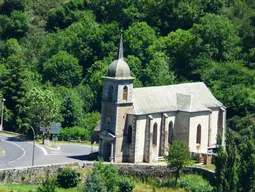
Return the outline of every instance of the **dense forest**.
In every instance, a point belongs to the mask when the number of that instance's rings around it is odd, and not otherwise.
[[[5,97],[4,129],[24,133],[28,131],[27,123],[37,128],[49,125],[53,121],[59,121],[66,132],[83,133],[85,139],[89,139],[96,123],[100,118],[100,107],[102,87],[102,77],[106,74],[107,68],[114,59],[117,52],[120,30],[124,30],[124,40],[125,58],[131,69],[135,87],[162,85],[196,81],[203,81],[220,101],[227,107],[228,128],[226,140],[227,144],[226,151],[220,151],[221,160],[219,167],[218,178],[228,178],[228,180],[218,179],[221,184],[219,190],[226,191],[235,191],[240,188],[255,189],[255,48],[255,0],[249,0],[91,0],[43,0],[0,0],[0,98]]]

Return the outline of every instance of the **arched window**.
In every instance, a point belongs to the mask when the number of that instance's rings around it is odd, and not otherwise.
[[[112,101],[113,99],[113,86],[110,86],[108,92],[108,101]]]
[[[132,127],[130,124],[128,127],[128,144],[131,144],[132,142]]]
[[[171,144],[172,144],[173,140],[173,124],[172,120],[169,124],[168,131],[168,143]]]
[[[157,123],[154,123],[153,128],[153,145],[157,145]]]
[[[197,127],[197,133],[196,142],[197,144],[201,144],[201,126],[200,123]]]
[[[123,100],[126,101],[127,99],[127,93],[128,89],[127,86],[124,86],[123,91]]]

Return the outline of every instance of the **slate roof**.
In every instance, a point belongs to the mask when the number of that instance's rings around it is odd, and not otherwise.
[[[123,58],[119,58],[118,60],[114,60],[110,65],[108,69],[107,76],[110,77],[130,77],[130,70],[127,64],[124,60]]]
[[[133,89],[133,108],[127,113],[132,114],[138,115],[155,113],[159,112],[178,111],[196,112],[201,111],[209,111],[209,108],[218,107],[224,107],[222,103],[217,100],[203,82],[199,82],[195,83],[189,83],[173,85],[163,86],[149,87],[137,88]]]

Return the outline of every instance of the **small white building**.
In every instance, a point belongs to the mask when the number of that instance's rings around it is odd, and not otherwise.
[[[123,53],[122,36],[117,59],[111,63],[108,69],[107,76],[104,77],[101,116],[101,125],[99,137],[99,154],[105,161],[124,162],[150,162],[157,161],[165,154],[168,147],[175,139],[181,139],[187,143],[191,152],[202,153],[207,153],[208,147],[216,144],[216,140],[217,134],[221,134],[223,141],[224,141],[226,115],[226,109],[223,104],[215,98],[205,84],[201,82],[162,86],[138,88],[133,88],[133,82],[134,78],[130,76],[130,70],[123,57]]]

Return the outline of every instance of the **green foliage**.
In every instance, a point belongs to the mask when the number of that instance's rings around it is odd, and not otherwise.
[[[62,5],[57,6],[56,9],[51,10],[49,13],[49,15],[47,21],[47,29],[49,29],[64,28],[70,25],[74,22],[78,21],[80,18],[84,16],[83,12],[81,11],[85,9],[85,8],[82,0],[74,0]]]
[[[60,120],[59,111],[59,104],[57,99],[53,92],[50,90],[43,90],[40,88],[33,87],[35,88],[33,88],[27,92],[26,98],[27,104],[26,113],[29,119],[30,123],[31,124],[38,129],[40,128],[38,127],[45,127],[50,125],[50,123],[56,121],[56,122]]]
[[[180,176],[180,172],[183,167],[187,166],[190,162],[190,156],[189,149],[188,145],[183,142],[185,141],[179,140],[175,140],[172,145],[169,145],[168,154],[169,155],[165,156],[168,166],[170,169],[174,169],[175,170],[176,178],[175,185],[177,184],[177,180]]]
[[[91,111],[91,107],[92,108],[95,101],[93,92],[91,88],[89,87],[91,86],[86,85],[82,86],[84,85],[79,85],[74,88],[74,90],[77,94],[79,97],[80,101],[82,101],[82,104],[81,105],[83,109],[83,112],[86,113]]]
[[[101,0],[94,1],[88,0],[43,0],[0,0],[0,86],[1,94],[6,100],[4,119],[5,129],[24,132],[26,128],[22,124],[27,123],[37,127],[41,124],[47,124],[55,119],[62,120],[64,126],[73,128],[63,129],[62,138],[67,139],[89,139],[96,123],[100,118],[98,113],[93,111],[100,111],[102,92],[102,76],[106,75],[108,67],[116,55],[120,28],[124,29],[124,55],[134,78],[134,87],[161,85],[186,82],[204,81],[213,93],[227,108],[227,117],[231,119],[228,124],[234,132],[232,137],[230,131],[226,135],[226,152],[220,150],[216,174],[219,182],[219,191],[245,191],[254,190],[254,160],[254,138],[253,134],[255,97],[255,71],[255,4],[253,0],[179,0],[157,1],[113,0],[109,1]],[[101,178],[97,174],[91,177]],[[49,105],[54,106],[50,110]]]
[[[195,175],[186,175],[180,179],[179,183],[180,187],[185,189],[186,191],[193,192],[209,192],[213,191],[213,187],[209,184],[210,183],[201,177],[203,176]]]
[[[74,126],[74,127],[69,128],[65,128],[61,129],[60,133],[58,135],[58,139],[61,140],[67,141],[74,140],[82,140],[80,141],[90,140],[90,136],[87,130],[81,127]]]
[[[25,104],[25,100],[27,89],[26,83],[27,79],[25,70],[24,61],[21,57],[23,55],[14,54],[16,55],[12,55],[8,57],[5,63],[8,73],[3,77],[3,81],[1,83],[3,87],[2,88],[3,93],[4,97],[6,100],[6,108],[12,110],[11,112],[10,110],[9,118],[6,124],[6,129],[9,130],[16,131],[18,130],[22,132],[26,131],[22,129],[24,129],[23,124],[26,119],[26,114],[24,108]]]
[[[1,56],[6,59],[10,56],[14,54],[22,54],[23,50],[22,51],[22,46],[18,43],[17,39],[13,38],[8,39],[5,43],[4,41],[3,45],[2,43],[0,48],[1,50]]]
[[[243,63],[238,61],[232,62],[212,63],[212,67],[205,71],[202,75],[203,79],[211,86],[212,90],[217,98],[223,102],[228,108],[228,116],[233,117],[234,115],[245,116],[253,112],[253,107],[255,103],[254,96],[255,75],[254,71],[252,71],[245,67]],[[228,79],[228,81],[225,81],[226,76]]]
[[[80,120],[79,125],[81,127],[82,127],[87,130],[89,135],[93,135],[92,134],[96,126],[96,123],[100,120],[101,116],[100,113],[96,112],[91,112],[93,113],[87,113],[84,117],[84,118]]]
[[[5,15],[0,15],[0,21],[1,25],[0,26],[0,30],[1,38],[5,39],[6,38],[20,38],[24,36],[29,29],[29,18],[27,13],[20,11],[16,11],[16,10],[12,12],[10,17],[9,17]]]
[[[144,22],[139,22],[141,23],[135,23],[131,25],[125,33],[125,39],[127,42],[127,55],[135,55],[142,61],[147,61],[148,59],[148,54],[146,54],[146,49],[151,45],[152,45],[156,38],[155,30],[148,25],[148,24]]]
[[[240,39],[237,35],[236,29],[235,28],[233,24],[226,18],[218,15],[210,14],[206,14],[205,16],[200,19],[198,24],[193,25],[192,29],[191,30],[193,34],[202,39],[202,46],[203,52],[207,52],[207,53],[211,54],[206,57],[210,57],[218,61],[222,61],[226,60],[237,59],[241,51],[241,48],[237,45],[240,43]],[[216,30],[219,29],[221,30]]]
[[[50,177],[49,172],[47,172],[47,174],[46,178],[42,183],[37,189],[37,192],[56,192],[57,183],[55,179]]]
[[[79,178],[77,172],[74,170],[68,169],[64,169],[60,171],[57,176],[57,181],[60,187],[65,188],[71,188],[76,187],[79,181]]]
[[[73,95],[70,95],[65,97],[63,102],[62,103],[61,108],[61,112],[63,119],[62,126],[65,127],[71,127],[77,125],[80,118],[81,118],[82,114],[82,108],[79,104],[79,98],[78,98]]]
[[[69,127],[69,128],[67,127],[61,130],[58,136],[58,139],[61,140],[67,141],[72,140],[80,140],[84,141],[86,140],[90,140],[90,136],[92,135],[95,128],[96,124],[100,119],[100,114],[97,112],[92,112],[94,113],[89,113],[84,116],[78,123],[78,126]]]
[[[119,191],[124,192],[131,192],[135,187],[135,183],[133,179],[131,178],[125,177],[121,177],[119,181]]]
[[[9,14],[15,10],[24,11],[26,7],[26,5],[28,2],[28,0],[3,0],[3,3],[0,4],[0,12],[4,14],[11,15]]]
[[[107,188],[105,184],[104,176],[100,174],[90,174],[87,178],[84,189],[83,191],[86,192],[96,192],[94,191],[103,192],[107,192]]]
[[[78,60],[71,55],[64,51],[60,51],[59,53],[53,56],[44,63],[43,68],[43,76],[45,81],[49,80],[50,81],[55,85],[62,85],[67,87],[71,87],[76,85],[79,84],[80,78],[81,80],[82,67],[78,64]]]
[[[119,181],[119,177],[117,169],[111,164],[103,164],[102,160],[98,162],[95,162],[94,165],[93,172],[90,174],[89,174],[85,183],[85,185],[84,192],[88,192],[97,191],[103,192],[110,191],[115,192],[119,191],[119,185],[118,187]]]
[[[147,68],[146,69],[144,76],[143,76],[145,80],[145,85],[148,86],[156,86],[173,84],[175,78],[173,73],[171,72],[169,72],[169,58],[164,54],[160,52],[154,54],[154,58],[152,59],[151,60]]]
[[[216,177],[215,186],[217,187],[217,191],[253,191],[255,188],[254,182],[255,174],[255,169],[254,158],[255,154],[254,147],[255,143],[254,130],[254,114],[241,119],[236,117],[231,118],[230,124],[233,130],[229,129],[226,134],[226,148],[225,152],[222,148],[217,152],[216,165]]]

